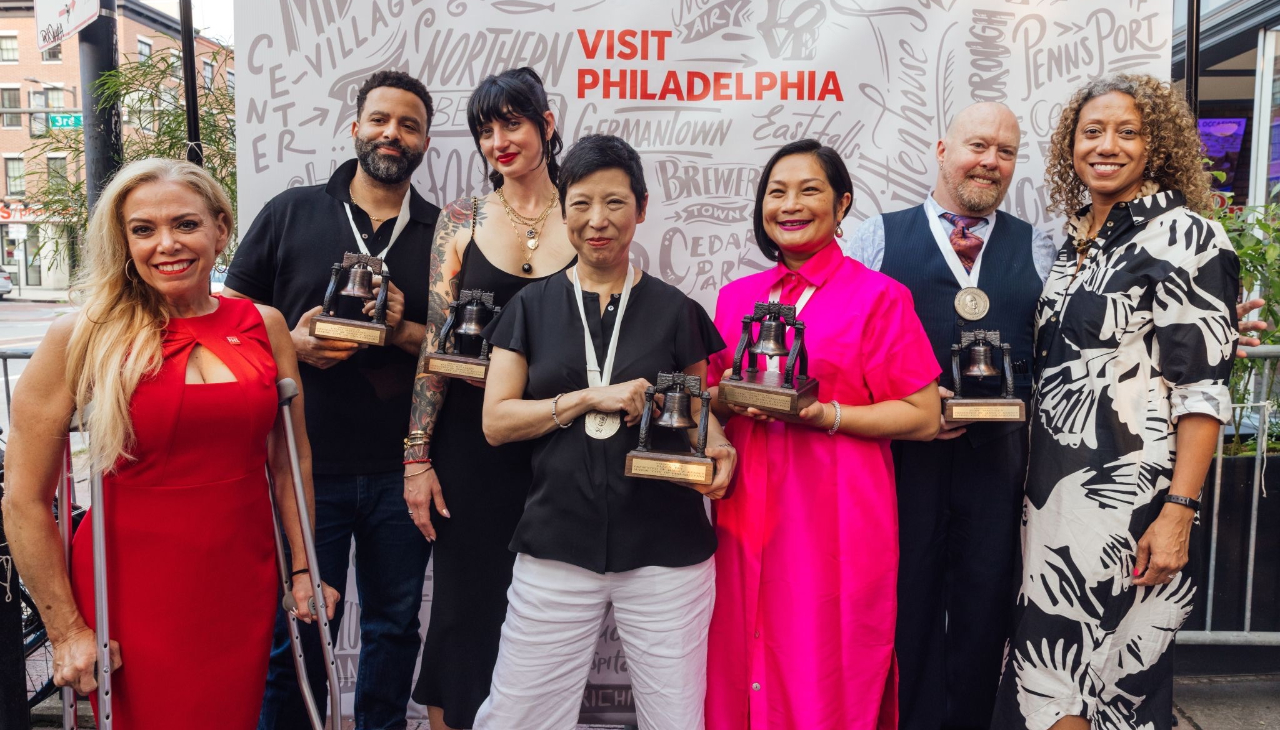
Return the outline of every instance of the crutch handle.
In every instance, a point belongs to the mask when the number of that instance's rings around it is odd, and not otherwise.
[[[289,405],[293,399],[299,395],[299,390],[295,381],[291,378],[284,378],[277,382],[278,405],[282,407]]]

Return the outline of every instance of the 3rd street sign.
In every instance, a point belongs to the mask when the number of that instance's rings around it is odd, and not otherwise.
[[[53,129],[83,128],[82,114],[49,114],[49,127]]]
[[[37,43],[39,51],[44,51],[77,33],[99,16],[100,6],[99,0],[35,0],[35,16],[37,24]]]

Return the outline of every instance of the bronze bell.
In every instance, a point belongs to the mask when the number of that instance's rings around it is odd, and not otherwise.
[[[974,377],[978,378],[999,375],[998,371],[992,366],[992,347],[983,340],[969,348],[970,362],[968,368],[961,374],[966,377]]]
[[[484,306],[481,301],[472,299],[463,305],[458,324],[455,330],[456,334],[461,335],[479,337],[492,318],[491,310]]]
[[[375,298],[372,289],[372,271],[368,268],[359,266],[350,269],[347,285],[339,294],[345,296],[369,300]]]
[[[666,428],[689,429],[699,425],[691,416],[691,399],[689,393],[683,388],[665,393],[662,411],[655,425]]]
[[[786,345],[786,328],[783,322],[777,319],[769,318],[762,320],[760,326],[759,336],[749,350],[754,354],[775,357],[786,356],[789,351]]]

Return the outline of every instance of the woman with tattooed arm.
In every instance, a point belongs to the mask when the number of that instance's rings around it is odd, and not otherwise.
[[[531,482],[531,443],[523,442],[494,447],[487,443],[481,429],[483,385],[424,373],[427,356],[435,351],[451,303],[463,289],[493,292],[495,305],[503,306],[527,285],[562,271],[575,259],[559,210],[555,179],[562,142],[540,78],[528,67],[485,78],[470,99],[467,124],[488,167],[495,192],[480,198],[463,197],[446,206],[439,219],[431,255],[429,314],[414,389],[410,429],[405,452],[405,498],[416,525],[434,544],[434,587],[431,614],[414,701],[427,705],[432,730],[471,728],[477,710],[488,694],[515,556],[508,548]]]

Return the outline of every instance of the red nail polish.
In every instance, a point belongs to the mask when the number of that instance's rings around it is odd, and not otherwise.
[[[1137,568],[1135,567],[1133,574],[1136,578],[1137,577],[1141,575],[1141,571]]]

